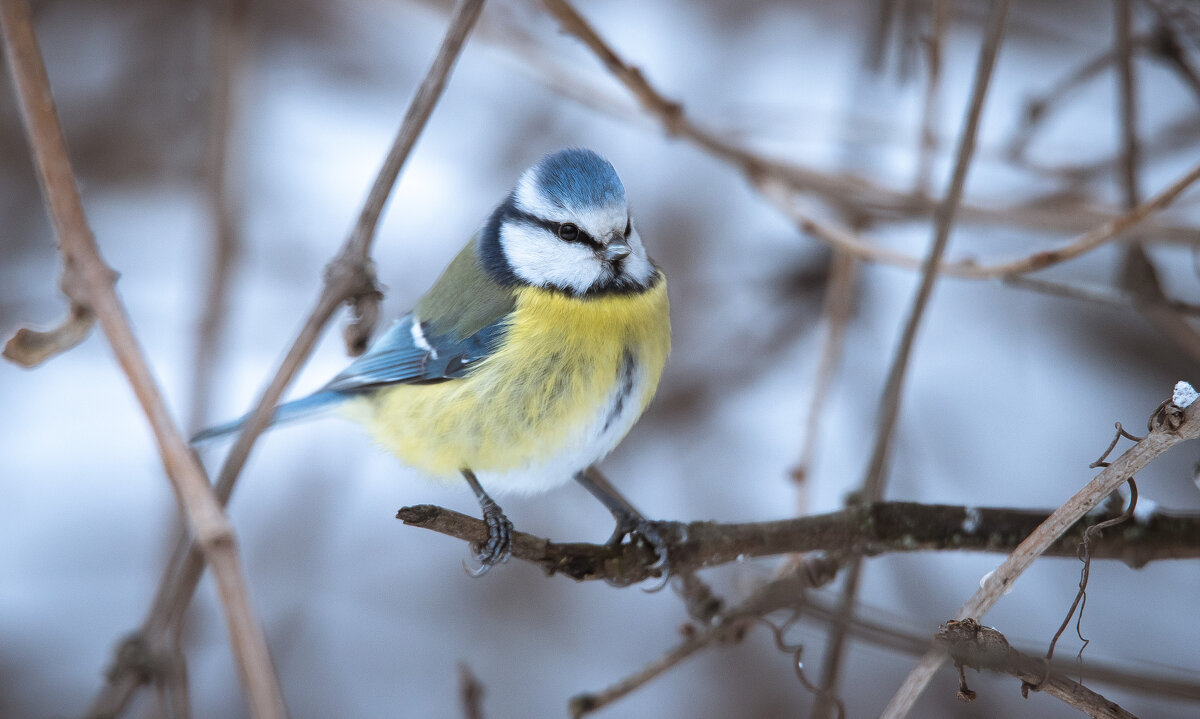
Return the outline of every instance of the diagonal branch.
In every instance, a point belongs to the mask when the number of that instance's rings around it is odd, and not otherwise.
[[[973,701],[976,693],[967,689],[962,667],[966,666],[1007,674],[1022,680],[1022,694],[1027,696],[1029,690],[1044,691],[1096,719],[1137,719],[1118,705],[1059,672],[1051,671],[1043,660],[1027,656],[1011,646],[1003,634],[972,619],[961,621],[949,621],[940,626],[935,635],[935,641],[944,647],[959,668],[961,681],[959,697],[967,701]]]
[[[959,137],[950,184],[937,212],[933,243],[921,267],[921,280],[913,299],[898,347],[893,357],[881,399],[875,440],[861,490],[861,501],[876,502],[883,498],[887,482],[887,468],[894,429],[898,419],[906,373],[919,328],[931,295],[963,194],[967,175],[973,159],[979,123],[1007,18],[1008,0],[999,0],[992,4],[980,49],[964,126]],[[828,639],[821,679],[821,692],[813,712],[815,717],[826,717],[832,709],[831,698],[836,696],[840,675],[842,653],[857,596],[863,565],[862,557],[856,557],[851,561],[842,590],[840,607]]]
[[[891,219],[902,217],[925,217],[936,210],[935,201],[923,195],[895,191],[878,185],[865,178],[843,174],[829,174],[753,151],[721,136],[691,119],[680,102],[669,99],[656,89],[637,67],[622,59],[567,0],[542,0],[543,4],[567,32],[577,37],[632,94],[641,108],[655,119],[669,136],[681,139],[741,171],[752,185],[760,189],[771,184],[786,197],[801,191],[815,194],[846,216]],[[1040,199],[997,208],[962,203],[959,213],[964,222],[983,223],[1019,223],[1025,226],[1064,232],[1077,232],[1112,221],[1118,213],[1091,206],[1076,206],[1068,213],[1057,207],[1045,207]],[[522,37],[511,48],[538,72],[543,82],[556,91],[568,95],[587,106],[603,110],[627,120],[628,112],[604,102],[605,92],[596,86],[581,91],[545,77],[544,59],[532,57],[526,46],[535,39]],[[1156,225],[1153,231],[1173,241],[1190,242],[1195,238],[1192,228]],[[911,258],[914,267],[920,261]],[[577,84],[583,79],[571,78]]]
[[[219,0],[211,4],[210,56],[212,68],[209,80],[213,107],[210,121],[211,143],[209,147],[211,157],[205,180],[205,198],[211,223],[212,251],[210,265],[204,268],[204,299],[198,323],[193,362],[187,427],[191,432],[200,429],[207,417],[211,402],[215,362],[220,352],[222,336],[229,317],[229,290],[235,261],[241,250],[242,242],[239,213],[239,199],[231,180],[239,82],[249,49],[249,0]]]
[[[938,269],[941,274],[967,279],[1003,278],[1038,271],[1078,257],[1121,238],[1123,234],[1171,204],[1186,190],[1200,179],[1199,163],[1154,196],[1132,207],[1119,216],[1107,220],[1056,249],[1040,251],[1026,257],[989,264],[981,264],[971,261],[943,262]],[[800,230],[835,248],[842,249],[862,260],[915,268],[921,264],[917,258],[882,247],[877,243],[844,229],[816,221],[794,206],[787,188],[776,181],[764,180],[758,184],[764,196],[777,208],[797,224]]]
[[[989,610],[1031,564],[1061,537],[1063,533],[1128,479],[1140,471],[1155,458],[1182,441],[1200,437],[1200,403],[1193,403],[1186,409],[1176,407],[1172,402],[1164,402],[1151,419],[1151,430],[1147,436],[1129,449],[1068,500],[1019,545],[1000,566],[986,577],[980,588],[960,609],[956,615],[957,619],[980,618]],[[885,719],[899,719],[907,715],[945,658],[940,650],[934,648],[926,652],[917,666],[912,670],[883,713]]]
[[[234,533],[200,466],[173,422],[115,289],[115,273],[104,263],[88,225],[76,185],[26,0],[0,0],[0,23],[8,65],[13,76],[30,145],[64,259],[63,287],[74,304],[85,306],[96,317],[152,428],[165,470],[203,558],[212,565],[235,659],[252,717],[286,717],[286,710],[261,627],[250,606]]]
[[[1170,340],[1194,362],[1200,362],[1200,334],[1178,313],[1170,307],[1154,263],[1140,242],[1133,242],[1125,249],[1122,286],[1134,296],[1134,305],[1150,325]],[[1139,180],[1142,152],[1138,136],[1138,122],[1137,87],[1131,39],[1133,17],[1132,0],[1118,0],[1116,7],[1116,51],[1118,62],[1119,112],[1121,135],[1120,176],[1126,207],[1135,207],[1140,201]]]
[[[258,436],[263,432],[280,398],[310,354],[326,325],[343,302],[353,303],[356,317],[345,334],[350,351],[361,351],[374,324],[380,295],[369,255],[378,220],[405,161],[436,104],[467,37],[482,9],[483,0],[461,0],[453,15],[439,52],[411,103],[394,142],[347,240],[326,269],[324,285],[316,304],[228,454],[215,484],[219,502],[226,502]],[[151,635],[162,632],[177,623],[191,601],[205,564],[200,553],[186,541],[178,545],[166,569],[151,608],[138,634]],[[122,670],[119,664],[93,702],[88,716],[109,716],[120,712],[144,679],[135,672]]]

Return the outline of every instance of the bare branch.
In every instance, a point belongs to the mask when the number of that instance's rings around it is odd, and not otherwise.
[[[1141,195],[1139,178],[1142,153],[1137,130],[1138,120],[1137,85],[1133,62],[1133,44],[1131,39],[1133,15],[1131,0],[1118,0],[1116,5],[1115,42],[1118,64],[1120,129],[1121,133],[1120,174],[1125,203],[1129,208],[1139,204]],[[1140,243],[1134,242],[1126,249],[1121,283],[1135,298],[1135,306],[1147,321],[1195,362],[1200,362],[1200,334],[1178,313],[1170,307],[1154,264]]]
[[[462,0],[456,9],[439,52],[409,108],[395,140],[352,231],[335,258],[327,265],[323,289],[313,310],[260,399],[225,460],[216,483],[216,496],[222,504],[227,501],[256,440],[266,427],[281,396],[309,355],[328,321],[343,302],[352,302],[357,316],[347,334],[349,348],[361,350],[373,324],[379,296],[369,252],[376,225],[394,182],[433,108],[468,35],[482,8],[483,0]],[[178,544],[161,581],[152,606],[140,631],[146,635],[165,631],[182,616],[194,593],[204,567],[203,557],[187,541]],[[90,716],[113,715],[126,705],[141,682],[140,677],[117,673],[93,700]]]
[[[1002,278],[1041,270],[1080,256],[1122,237],[1124,233],[1166,207],[1200,178],[1200,163],[1150,199],[1103,223],[1056,249],[1041,251],[1019,259],[989,264],[981,264],[971,261],[943,262],[938,271],[944,275],[968,279]],[[918,267],[921,261],[911,256],[890,250],[849,231],[816,221],[794,206],[787,188],[769,177],[758,183],[763,195],[797,224],[800,230],[832,246],[843,250],[863,260],[913,268]]]
[[[952,13],[951,0],[933,0],[930,10],[931,24],[928,36],[924,39],[928,68],[922,106],[915,188],[916,195],[929,194],[932,183],[933,160],[938,148],[938,117],[940,106],[943,53],[946,35]]]
[[[962,621],[949,621],[940,626],[935,635],[935,641],[944,647],[960,669],[964,666],[1007,674],[1022,680],[1022,694],[1027,695],[1029,690],[1043,691],[1061,700],[1092,717],[1103,719],[1136,719],[1136,717],[1109,700],[1058,672],[1050,672],[1045,661],[1025,655],[1013,648],[999,631],[979,624],[976,620],[968,618]],[[974,700],[975,693],[966,688],[964,676],[958,695],[967,701]]]
[[[82,342],[90,333],[95,319],[88,307],[71,300],[68,316],[57,326],[49,330],[37,330],[26,327],[19,328],[15,334],[6,343],[3,352],[3,356],[13,362],[27,368],[32,368],[59,354],[67,351]]]
[[[847,216],[860,216],[877,219],[895,219],[901,217],[926,217],[937,209],[934,201],[925,195],[899,192],[878,185],[865,178],[843,174],[830,174],[758,153],[730,141],[694,122],[685,112],[682,104],[667,98],[653,87],[638,68],[622,59],[566,0],[542,0],[565,30],[580,39],[635,98],[642,109],[655,118],[669,136],[680,138],[740,170],[754,187],[773,186],[786,197],[801,191],[815,194]],[[961,221],[976,223],[1018,223],[1023,226],[1063,232],[1078,232],[1120,220],[1118,213],[1088,205],[1075,206],[1067,213],[1060,207],[1045,207],[1040,199],[999,208],[962,204],[959,211]],[[554,78],[547,78],[540,67],[534,69],[552,89],[569,94],[585,105],[606,111],[622,119],[628,119],[626,108],[614,108],[601,103],[606,93],[599,89],[583,92],[574,87],[565,88]],[[1156,225],[1152,229],[1163,240],[1190,242],[1194,240],[1194,229],[1186,227]],[[530,57],[522,48],[514,48],[523,57]],[[919,261],[911,258],[909,266],[919,266]],[[943,268],[943,274],[960,274]],[[969,263],[964,263],[963,272],[969,272]],[[1109,234],[1116,234],[1127,227],[1120,227]]]
[[[891,443],[901,404],[904,381],[917,334],[934,285],[964,191],[966,177],[973,159],[980,118],[1006,24],[1008,0],[999,0],[991,5],[977,64],[963,129],[960,134],[950,184],[938,209],[932,245],[922,264],[921,281],[913,298],[899,344],[893,357],[881,400],[874,444],[861,489],[861,500],[871,502],[880,501],[885,492]],[[837,693],[843,647],[848,633],[848,623],[856,601],[862,570],[862,557],[851,560],[841,595],[842,605],[829,635],[820,684],[822,690],[812,714],[819,718],[827,716],[832,709],[832,699]]]
[[[815,453],[823,409],[840,360],[845,331],[852,312],[857,285],[858,261],[846,252],[835,250],[833,255],[823,311],[823,323],[826,327],[826,336],[815,377],[806,420],[800,455],[790,474],[798,487],[797,515],[807,513],[807,484]]]
[[[484,692],[484,688],[470,668],[465,662],[459,662],[458,668],[460,699],[464,719],[483,719],[482,701]]]
[[[229,289],[235,258],[239,255],[241,243],[237,193],[231,190],[230,174],[231,152],[238,79],[245,62],[249,40],[248,0],[221,0],[211,5],[211,90],[212,100],[210,165],[206,179],[206,199],[212,224],[212,252],[209,266],[205,268],[205,295],[199,320],[193,366],[188,428],[192,432],[201,428],[208,415],[215,362],[228,316]]]
[[[1135,310],[1135,300],[1131,293],[1083,284],[1057,282],[1040,278],[1017,275],[1003,280],[1004,284],[1053,296],[1095,303],[1113,307]],[[1173,311],[1192,316],[1200,316],[1200,305],[1176,300],[1168,300],[1167,304]]]
[[[1047,520],[1049,512],[1043,511],[894,502],[861,504],[837,512],[780,520],[746,523],[691,522],[685,525],[685,539],[669,545],[673,573],[688,572],[756,557],[805,552],[825,551],[868,556],[912,551],[967,551],[1010,552]],[[513,557],[539,565],[549,575],[562,574],[578,581],[602,579],[628,585],[657,576],[655,553],[647,546],[626,543],[615,547],[604,544],[560,543],[518,531],[513,534]],[[1148,521],[1118,532],[1111,531],[1092,553],[1095,558],[1117,559],[1135,567],[1161,559],[1200,558],[1200,516],[1156,514]],[[409,524],[470,542],[487,540],[487,525],[480,519],[429,504],[400,508],[396,517]],[[1096,518],[1090,518],[1074,523],[1046,548],[1046,555],[1074,558],[1085,531]]]
[[[1184,411],[1165,402],[1151,419],[1151,431],[1144,439],[1133,446],[1074,495],[1020,544],[999,567],[987,576],[980,589],[960,608],[956,618],[982,617],[1027,568],[1072,525],[1098,504],[1121,484],[1141,470],[1155,458],[1182,441],[1200,437],[1200,403],[1194,403]],[[910,673],[883,713],[885,719],[899,719],[907,714],[944,660],[940,651],[931,648]]]
[[[7,59],[19,97],[22,116],[64,259],[64,292],[95,315],[151,426],[167,474],[196,541],[206,560],[212,565],[233,651],[251,715],[260,718],[285,718],[286,710],[262,630],[249,604],[234,532],[197,461],[173,423],[115,290],[115,274],[102,260],[86,219],[71,167],[26,0],[0,0],[0,24]]]
[[[1054,660],[1050,665],[1054,671],[1069,672],[1086,680],[1099,682],[1132,692],[1155,696],[1192,700],[1200,700],[1200,683],[1132,672],[1122,664],[1109,664],[1095,660],[1082,664],[1072,660]],[[923,654],[929,644],[929,637],[901,630],[889,623],[867,619],[862,616],[871,610],[860,607],[852,622],[851,633],[857,639],[885,648],[915,656]],[[831,621],[837,608],[818,595],[809,594],[804,601],[803,610],[806,617],[818,622]]]
[[[800,563],[794,563],[776,578],[758,588],[737,606],[721,614],[717,621],[698,629],[690,624],[683,641],[634,673],[599,692],[579,694],[568,704],[571,716],[577,718],[599,710],[631,693],[703,649],[718,643],[740,642],[750,628],[762,617],[774,611],[801,605],[806,589],[822,586],[832,580],[836,572],[836,566],[829,563],[816,568]]]

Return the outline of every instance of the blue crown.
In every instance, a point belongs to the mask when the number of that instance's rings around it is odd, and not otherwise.
[[[580,148],[568,148],[546,156],[535,167],[538,188],[545,198],[559,207],[602,206],[625,203],[624,188],[613,166],[593,151]]]

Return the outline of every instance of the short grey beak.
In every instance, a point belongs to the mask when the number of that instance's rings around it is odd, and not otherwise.
[[[604,251],[604,257],[607,261],[612,262],[622,260],[632,253],[631,247],[625,242],[620,240],[614,240],[607,245]]]

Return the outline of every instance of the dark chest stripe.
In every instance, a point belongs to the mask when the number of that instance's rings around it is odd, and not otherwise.
[[[616,396],[604,421],[603,430],[607,431],[611,426],[621,415],[629,398],[632,393],[636,370],[636,359],[630,348],[626,347],[623,351],[621,362],[617,371],[617,378],[618,388]]]

